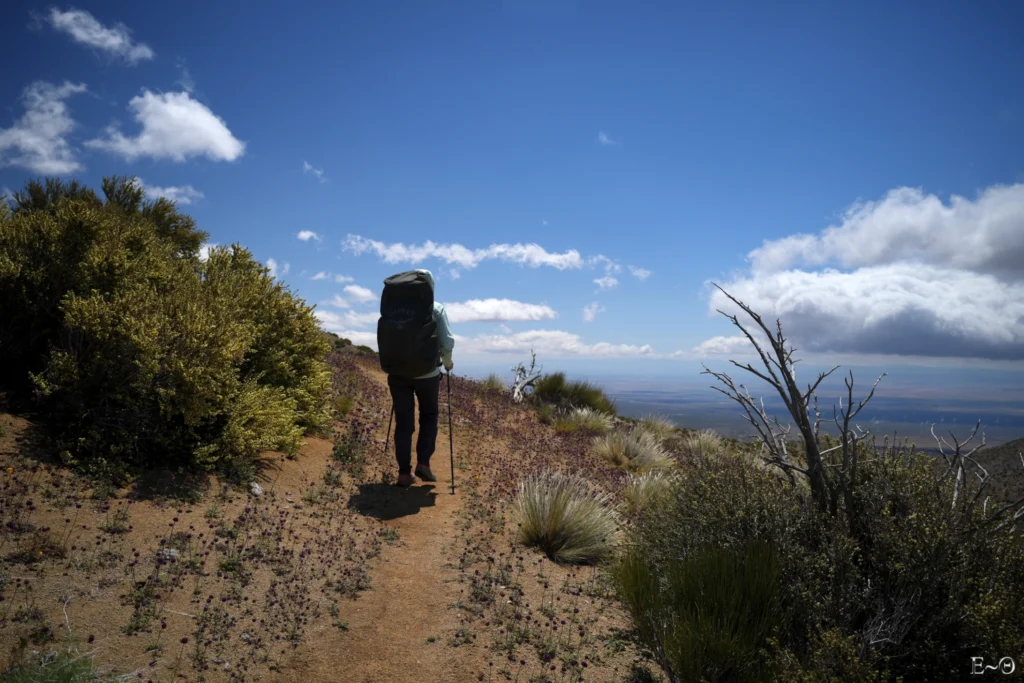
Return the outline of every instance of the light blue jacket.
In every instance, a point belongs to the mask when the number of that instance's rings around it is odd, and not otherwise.
[[[450,329],[447,314],[442,303],[435,300],[433,307],[433,318],[437,325],[437,329],[441,354],[441,359],[443,365],[451,362],[455,341]],[[436,370],[414,379],[423,379],[437,377],[440,373],[440,369],[434,369]],[[434,282],[432,274],[429,270],[419,269],[418,272],[424,273],[427,277],[431,285],[434,290]]]

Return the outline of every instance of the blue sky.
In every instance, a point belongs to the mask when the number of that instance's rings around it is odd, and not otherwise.
[[[535,348],[545,367],[583,373],[695,378],[701,361],[717,366],[749,349],[714,308],[727,304],[708,284],[715,280],[783,325],[812,367],[830,360],[934,383],[963,366],[994,369],[1013,386],[1024,366],[1024,42],[1018,40],[1024,9],[1020,3],[722,3],[442,0],[419,2],[252,3],[244,12],[225,3],[8,3],[0,58],[9,68],[0,113],[0,192],[45,174],[77,178],[95,186],[109,174],[135,174],[151,194],[175,197],[217,244],[241,242],[318,309],[326,328],[371,343],[381,280],[411,266],[431,268],[458,335],[455,361],[464,372],[505,371]]]

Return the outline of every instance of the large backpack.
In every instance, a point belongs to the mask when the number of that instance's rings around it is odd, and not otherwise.
[[[388,374],[410,378],[425,375],[437,369],[440,364],[440,349],[437,325],[433,317],[433,287],[425,273],[414,271],[408,271],[391,276],[384,281],[377,332],[378,348],[381,368]]]

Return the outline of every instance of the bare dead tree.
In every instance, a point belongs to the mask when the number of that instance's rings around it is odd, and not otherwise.
[[[514,402],[518,403],[522,401],[524,397],[524,392],[527,387],[533,387],[535,383],[541,376],[541,368],[536,368],[536,355],[535,351],[531,350],[531,363],[528,369],[522,362],[511,369],[515,374],[515,378],[512,385],[513,398]]]
[[[840,366],[820,374],[804,393],[798,387],[794,370],[796,362],[792,356],[796,349],[787,348],[780,321],[776,320],[776,330],[772,330],[755,311],[715,283],[717,288],[746,313],[766,336],[770,348],[766,349],[737,317],[718,310],[736,326],[751,343],[757,352],[763,365],[763,370],[731,360],[732,364],[763,380],[776,390],[794,421],[805,445],[806,469],[793,464],[786,449],[785,432],[778,420],[767,416],[762,402],[756,402],[743,384],[737,386],[729,375],[712,371],[705,366],[704,374],[711,374],[726,388],[712,387],[740,404],[769,452],[768,461],[780,467],[792,477],[792,472],[799,472],[808,478],[815,503],[823,510],[834,507],[834,488],[827,479],[817,436],[820,418],[812,422],[809,411],[810,403],[820,383]]]
[[[850,513],[855,513],[854,495],[859,464],[871,462],[865,458],[880,459],[892,465],[903,464],[915,449],[905,441],[899,445],[895,436],[890,447],[888,435],[880,451],[875,435],[854,423],[886,373],[880,375],[864,398],[855,402],[853,373],[844,379],[846,391],[833,410],[833,420],[838,431],[838,445],[823,450],[819,439],[822,420],[816,392],[822,381],[840,366],[821,373],[805,392],[798,388],[794,367],[798,361],[792,357],[796,349],[788,347],[778,318],[773,330],[747,305],[716,284],[718,289],[748,315],[767,339],[767,347],[734,315],[718,310],[739,329],[758,353],[763,369],[731,360],[732,364],[767,382],[779,394],[805,445],[805,463],[794,463],[786,447],[790,426],[767,414],[763,400],[753,398],[744,384],[737,384],[727,373],[711,371],[705,364],[703,373],[713,376],[723,387],[711,387],[740,404],[762,443],[763,460],[780,468],[794,484],[796,475],[805,476],[809,482],[812,496],[819,508],[836,515],[841,505]],[[980,429],[980,419],[966,440],[961,441],[950,431],[951,444],[931,430],[946,466],[936,477],[937,488],[952,476],[951,513],[967,520],[978,503],[983,506],[986,522],[999,521],[998,529],[1024,517],[1024,498],[1003,505],[990,514],[985,493],[993,477],[979,462],[974,454],[985,445],[984,433],[978,446],[968,448]],[[1018,455],[1024,467],[1024,454]]]

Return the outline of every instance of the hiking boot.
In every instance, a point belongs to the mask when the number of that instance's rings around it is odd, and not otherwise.
[[[408,488],[414,483],[415,479],[411,473],[405,474],[399,474],[397,482],[397,486],[404,488]]]
[[[436,477],[427,465],[417,465],[415,472],[416,476],[425,481],[432,482],[438,481]]]

